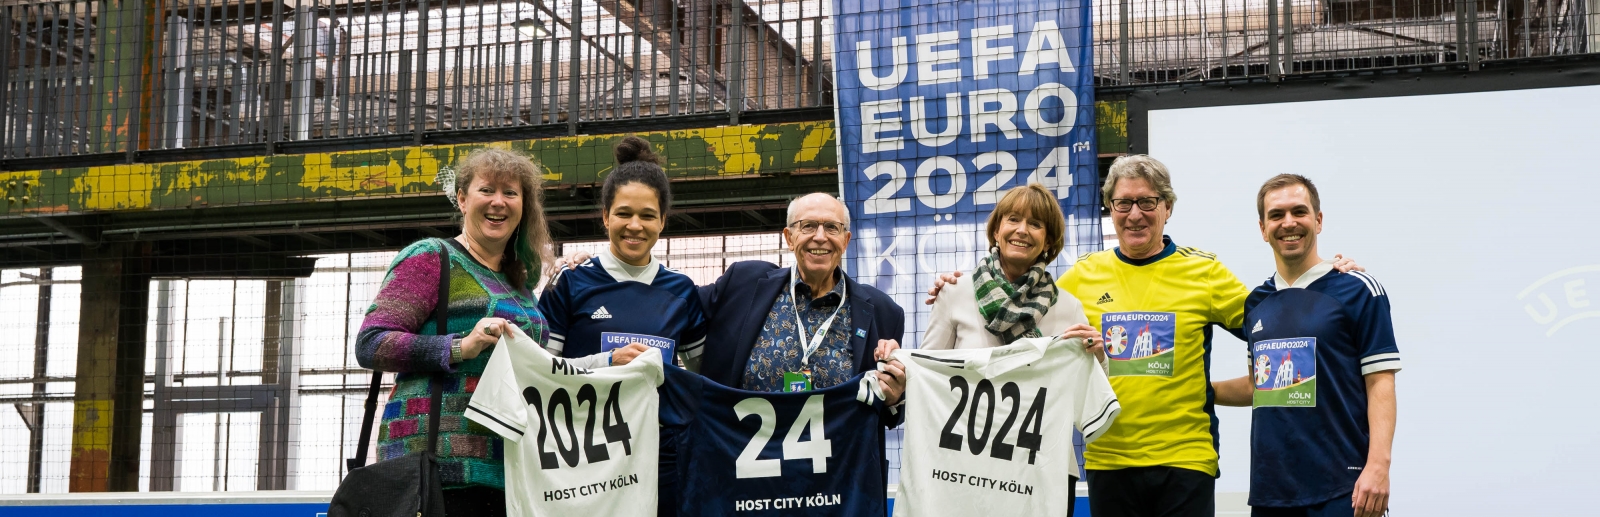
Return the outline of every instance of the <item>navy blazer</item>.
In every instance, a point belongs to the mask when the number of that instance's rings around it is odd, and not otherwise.
[[[714,284],[700,287],[699,292],[709,327],[701,359],[700,374],[722,385],[743,389],[742,383],[747,364],[764,322],[781,292],[788,287],[789,269],[768,262],[751,260],[733,263]],[[871,356],[881,338],[903,342],[905,311],[887,295],[876,288],[858,283],[847,274],[843,274],[851,312],[850,343],[854,353],[853,362],[858,373],[876,370],[876,360]]]

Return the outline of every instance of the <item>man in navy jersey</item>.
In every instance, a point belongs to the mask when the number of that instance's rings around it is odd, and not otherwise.
[[[1386,291],[1374,278],[1362,272],[1339,273],[1318,256],[1316,240],[1322,225],[1320,199],[1313,183],[1300,175],[1282,174],[1267,181],[1258,192],[1258,212],[1263,239],[1273,248],[1277,272],[1246,299],[1244,332],[1249,348],[1249,376],[1215,383],[1218,404],[1253,407],[1251,486],[1249,500],[1253,516],[1381,517],[1388,509],[1391,448],[1396,419],[1395,374],[1401,367]]]

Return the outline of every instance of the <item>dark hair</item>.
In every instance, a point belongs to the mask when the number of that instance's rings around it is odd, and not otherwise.
[[[1045,230],[1045,248],[1038,258],[1039,262],[1048,263],[1056,258],[1064,247],[1065,241],[1065,220],[1055,196],[1047,189],[1039,183],[1029,183],[1028,185],[1015,187],[1007,191],[992,211],[987,222],[987,237],[991,248],[997,246],[994,236],[1004,216],[1013,214],[1026,216],[1041,222]]]
[[[1264,199],[1267,194],[1273,191],[1297,185],[1301,185],[1306,188],[1313,213],[1320,213],[1320,197],[1316,188],[1312,181],[1305,177],[1297,174],[1280,174],[1268,180],[1264,183],[1258,192],[1257,199],[1258,216],[1261,221],[1265,221],[1265,210]]]
[[[456,196],[464,195],[475,179],[481,175],[493,181],[497,180],[514,179],[522,187],[522,220],[518,222],[502,257],[500,269],[512,285],[531,290],[536,286],[548,266],[554,262],[551,256],[552,243],[543,209],[543,194],[541,170],[534,162],[525,156],[505,150],[492,148],[480,148],[470,152],[456,164]]]
[[[658,197],[660,216],[665,217],[670,207],[671,201],[670,187],[663,166],[664,160],[654,152],[649,142],[637,136],[626,136],[613,148],[617,164],[607,176],[602,188],[602,208],[605,213],[609,212],[618,189],[632,183],[640,183],[654,190]]]

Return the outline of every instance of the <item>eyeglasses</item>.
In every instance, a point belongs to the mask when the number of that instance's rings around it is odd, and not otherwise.
[[[847,230],[846,226],[842,223],[828,221],[800,220],[791,224],[790,228],[794,230],[801,236],[807,236],[815,234],[820,227],[828,237],[834,237],[842,234]]]
[[[1137,205],[1141,211],[1154,211],[1162,199],[1160,196],[1131,199],[1111,199],[1111,205],[1112,209],[1120,213],[1130,212],[1133,206]]]

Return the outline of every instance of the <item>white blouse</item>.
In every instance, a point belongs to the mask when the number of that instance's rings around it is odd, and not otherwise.
[[[966,349],[996,347],[1009,343],[1000,343],[1000,338],[985,328],[985,321],[978,307],[972,275],[968,272],[954,284],[947,284],[941,291],[934,305],[927,329],[918,346],[923,349]],[[1044,337],[1059,335],[1072,325],[1080,323],[1088,324],[1081,303],[1073,296],[1063,289],[1037,326]]]

